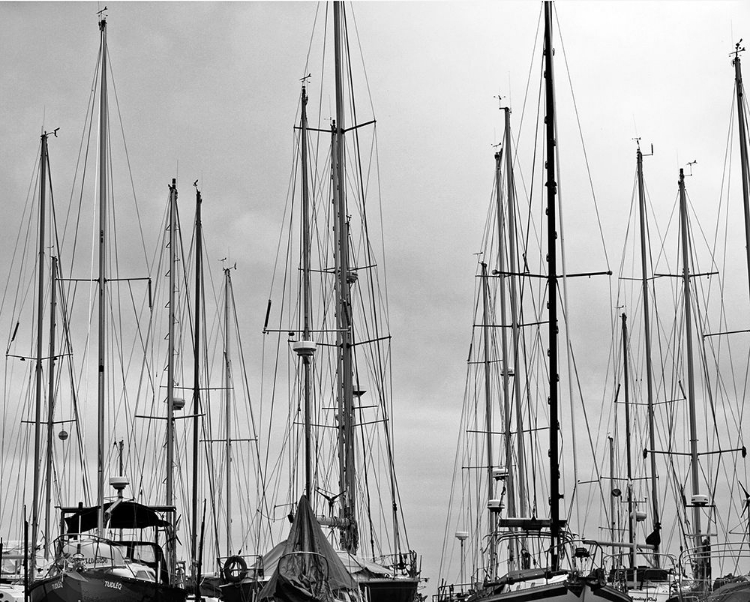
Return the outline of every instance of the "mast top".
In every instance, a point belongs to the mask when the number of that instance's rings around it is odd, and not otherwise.
[[[731,55],[729,56],[734,56],[734,61],[739,61],[739,53],[745,51],[745,47],[741,46],[742,42],[742,37],[735,45],[735,50],[729,54]]]
[[[60,128],[58,128],[60,127],[56,128],[51,132],[47,131],[43,131],[41,137],[47,139],[51,133],[55,137],[57,137],[57,133]]]
[[[104,32],[104,31],[106,27],[106,15],[104,14],[107,9],[106,5],[105,7],[97,12],[97,14],[99,17],[99,25],[100,31]]]
[[[652,144],[651,142],[651,149],[650,153],[646,154],[642,153],[640,145],[641,137],[635,137],[631,139],[636,142],[637,148],[637,154],[639,154],[642,156],[650,156],[654,154],[653,142]]]

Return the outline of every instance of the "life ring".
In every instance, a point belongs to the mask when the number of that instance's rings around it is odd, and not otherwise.
[[[247,565],[245,559],[235,555],[227,558],[223,566],[224,577],[227,582],[234,583],[242,581],[247,575]]]

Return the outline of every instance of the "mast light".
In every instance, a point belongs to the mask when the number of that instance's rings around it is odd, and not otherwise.
[[[488,501],[488,509],[492,512],[501,512],[504,508],[504,503],[502,499],[492,499]]]
[[[302,341],[297,341],[292,344],[292,348],[295,353],[302,357],[309,357],[313,356],[316,350],[317,345],[314,341],[306,340],[300,340]]]
[[[500,480],[504,480],[508,478],[509,472],[507,468],[503,467],[493,468],[492,473],[493,479],[497,481]]]

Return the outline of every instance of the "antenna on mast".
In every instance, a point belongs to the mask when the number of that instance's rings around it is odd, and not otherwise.
[[[637,146],[637,150],[641,151],[640,150],[640,142],[642,138],[640,137],[635,137],[631,139],[636,142]],[[654,154],[653,142],[652,144],[651,142],[651,149],[650,153],[641,153],[642,156],[650,156]]]
[[[735,45],[735,51],[731,52],[729,56],[733,56],[733,54],[735,58],[739,58],[739,53],[745,51],[745,47],[741,46],[742,42],[742,37]]]

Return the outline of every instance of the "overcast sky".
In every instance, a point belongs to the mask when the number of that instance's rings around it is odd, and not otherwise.
[[[377,120],[394,362],[395,436],[404,509],[411,546],[423,556],[423,573],[434,592],[470,338],[476,258],[493,183],[493,155],[503,130],[498,94],[520,118],[541,6],[536,2],[444,2],[356,2],[353,7]],[[312,2],[229,2],[108,3],[110,53],[136,190],[147,215],[158,224],[171,177],[178,177],[186,196],[194,179],[200,180],[204,201],[204,228],[218,260],[226,255],[236,262],[235,297],[244,301],[240,317],[251,359],[258,349],[292,157],[292,131],[316,4]],[[750,3],[714,0],[685,2],[558,2],[557,11],[563,45],[556,41],[561,153],[570,148],[582,165],[576,118],[580,123],[612,267],[617,266],[632,192],[636,136],[656,152],[646,163],[651,201],[668,212],[674,200],[678,168],[696,159],[691,182],[691,199],[710,223],[718,200],[733,98],[733,71],[730,54],[739,38],[750,38]],[[30,183],[41,129],[61,129],[49,145],[56,198],[67,200],[99,43],[96,3],[0,2],[0,142],[0,187],[3,203],[0,270],[3,274]],[[569,202],[567,239],[584,252],[592,242],[590,231],[575,239],[579,196],[591,198],[586,178],[561,174]],[[569,103],[571,85],[576,99],[577,117]],[[560,65],[566,59],[571,79]],[[592,357],[593,370],[604,367]]]

